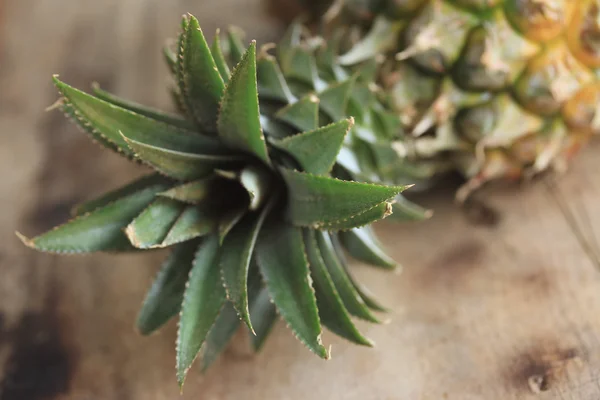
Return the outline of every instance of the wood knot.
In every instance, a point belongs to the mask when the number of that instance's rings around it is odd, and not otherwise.
[[[520,380],[525,378],[529,389],[532,393],[537,394],[550,390],[559,381],[564,377],[568,369],[574,367],[581,367],[583,363],[582,357],[576,348],[570,348],[566,350],[540,353],[535,357],[529,355],[525,364],[518,374]]]

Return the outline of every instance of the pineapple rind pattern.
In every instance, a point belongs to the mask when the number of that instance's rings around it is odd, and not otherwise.
[[[338,59],[346,64],[359,64],[369,59],[379,60],[378,82],[402,122],[402,135],[393,145],[400,156],[419,165],[431,165],[433,177],[450,169],[458,170],[470,180],[456,195],[463,201],[485,182],[495,179],[528,177],[551,168],[563,170],[576,151],[600,130],[600,88],[598,84],[598,69],[600,65],[600,0],[341,0],[335,1],[320,20],[326,34],[340,30],[346,32],[345,53]],[[316,7],[318,2],[303,0],[307,6]],[[364,46],[377,42],[379,46]]]

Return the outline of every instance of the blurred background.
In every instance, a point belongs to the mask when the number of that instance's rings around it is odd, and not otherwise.
[[[67,219],[70,206],[128,181],[143,171],[89,141],[57,111],[43,112],[58,98],[50,77],[58,73],[66,83],[87,90],[94,81],[113,93],[157,108],[171,109],[161,49],[167,39],[176,36],[181,15],[189,11],[197,16],[207,37],[219,27],[235,24],[260,43],[278,39],[285,28],[261,0],[0,0],[0,400],[69,399],[159,400],[180,398],[175,378],[175,321],[153,337],[142,338],[133,331],[136,312],[164,254],[158,252],[142,256],[93,255],[85,257],[61,257],[37,254],[23,247],[13,234],[16,229],[31,237]],[[421,199],[437,213],[428,223],[401,225],[381,224],[378,228],[385,244],[406,268],[402,276],[392,276],[355,265],[356,274],[392,309],[389,325],[359,325],[378,344],[375,349],[361,349],[326,335],[325,341],[333,345],[331,362],[320,361],[303,348],[280,323],[261,355],[251,355],[243,332],[218,364],[204,376],[198,371],[189,375],[183,399],[303,399],[309,396],[330,399],[600,399],[599,379],[600,363],[600,276],[564,218],[564,214],[543,186],[535,186],[495,191],[492,205],[501,212],[501,223],[493,227],[472,226],[452,202],[452,190],[438,192]],[[597,226],[600,220],[597,144],[587,149],[560,183],[576,210],[586,209],[588,221]],[[295,14],[292,2],[270,1],[286,19]],[[544,385],[530,386],[539,379]],[[536,386],[544,394],[536,397]]]

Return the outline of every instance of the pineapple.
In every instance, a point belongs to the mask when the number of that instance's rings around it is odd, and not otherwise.
[[[136,325],[142,334],[150,334],[179,313],[177,348],[177,378],[181,386],[194,359],[200,354],[205,369],[219,356],[240,325],[247,325],[256,351],[262,346],[278,314],[305,346],[324,360],[330,356],[321,339],[322,326],[358,345],[372,346],[372,342],[358,331],[351,316],[378,323],[376,312],[386,310],[351,276],[345,256],[388,270],[398,270],[397,263],[384,253],[369,224],[393,214],[398,219],[423,219],[429,213],[401,197],[400,193],[409,186],[381,186],[383,166],[375,164],[371,152],[381,150],[380,160],[387,160],[397,170],[405,167],[388,145],[400,125],[386,100],[371,84],[376,66],[366,62],[357,68],[346,68],[335,62],[337,50],[310,36],[298,25],[293,26],[273,54],[273,46],[245,45],[240,33],[234,29],[223,38],[218,32],[209,46],[195,17],[185,15],[176,48],[165,48],[165,57],[172,73],[172,95],[183,116],[159,111],[122,99],[95,86],[92,96],[53,77],[61,98],[56,105],[97,143],[149,168],[152,172],[123,187],[76,207],[73,220],[31,239],[19,234],[25,245],[40,251],[61,254],[100,252],[126,252],[170,248],[170,253],[143,303]]]
[[[433,177],[450,169],[461,171],[469,180],[456,196],[463,201],[485,182],[495,179],[528,177],[551,168],[562,170],[573,155],[594,133],[600,132],[600,83],[597,78],[600,65],[600,0],[341,0],[333,2],[302,0],[312,11],[318,13],[331,6],[322,19],[329,36],[345,32],[344,50],[337,60],[343,66],[359,65],[369,60],[377,60],[379,65],[378,82],[388,96],[393,109],[402,121],[402,129],[392,146],[401,157],[422,166],[427,165]]]

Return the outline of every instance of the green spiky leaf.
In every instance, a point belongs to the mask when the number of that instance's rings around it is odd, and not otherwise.
[[[302,34],[303,29],[302,25],[297,23],[293,23],[286,31],[283,37],[279,42],[277,48],[278,61],[281,65],[286,66],[291,62],[291,57],[295,48],[300,45],[300,41]],[[284,71],[287,68],[283,67]]]
[[[160,172],[174,179],[183,180],[189,180],[201,178],[208,176],[217,168],[221,168],[234,167],[240,165],[244,159],[244,156],[232,155],[221,155],[194,153],[172,150],[140,142],[124,136],[127,144],[133,151],[137,157]]]
[[[332,121],[338,121],[347,117],[348,116],[347,112],[348,103],[351,97],[354,83],[354,79],[348,79],[346,81],[329,86],[328,88],[319,94],[321,109],[330,117]]]
[[[393,212],[391,220],[396,222],[413,221],[420,221],[428,219],[432,217],[433,211],[422,207],[408,200],[402,196],[398,196],[392,207]]]
[[[246,49],[242,42],[243,32],[235,27],[231,27],[227,32],[227,40],[229,52],[229,56],[233,64],[236,65],[242,61]]]
[[[361,226],[367,223],[364,219],[357,219],[361,224],[353,224],[352,219],[392,200],[398,194],[406,188],[402,187],[391,187],[340,180],[303,173],[282,168],[281,172],[287,184],[289,192],[289,218],[295,225],[309,227],[332,226],[343,221],[346,230],[354,226]],[[381,214],[372,214],[376,217]]]
[[[298,101],[294,103],[282,108],[275,114],[276,118],[288,124],[297,129],[301,132],[315,130],[318,126],[319,98],[313,95],[309,95],[302,98]]]
[[[380,301],[376,299],[372,293],[365,287],[353,279],[351,274],[348,271],[348,275],[351,280],[354,287],[356,291],[359,295],[365,304],[372,310],[379,312],[391,312],[390,308],[383,306]]]
[[[257,72],[258,90],[260,97],[291,103],[295,101],[295,97],[288,86],[284,76],[277,62],[270,56],[263,54],[257,59]]]
[[[218,230],[220,242],[222,244],[226,237],[229,233],[234,227],[243,217],[246,213],[248,208],[247,205],[243,205],[234,208],[224,213],[219,222],[218,226]]]
[[[251,166],[242,170],[239,177],[240,183],[247,191],[250,198],[249,210],[257,210],[264,205],[270,194],[273,195],[272,190],[272,177],[270,171],[266,172],[265,168],[255,166]]]
[[[277,313],[276,308],[272,301],[267,288],[262,287],[250,292],[250,319],[253,321],[254,333],[251,337],[252,345],[255,351],[259,351],[263,346],[277,319]]]
[[[223,53],[220,41],[220,32],[217,28],[213,41],[211,48],[211,52],[213,56],[214,60],[222,79],[226,83],[228,82],[231,73]]]
[[[319,248],[327,269],[344,304],[347,309],[352,315],[370,322],[379,323],[379,319],[374,315],[370,311],[354,287],[351,280],[337,257],[332,241],[328,234],[324,232],[316,232],[316,237]]]
[[[364,227],[358,228],[338,233],[338,236],[341,243],[351,256],[357,260],[386,269],[395,270],[398,264],[386,254],[382,248],[373,231],[368,225]]]
[[[271,164],[268,153],[260,122],[260,117],[256,76],[256,43],[252,42],[248,50],[233,72],[223,97],[218,122],[219,134],[223,141],[233,147],[254,155],[267,164]]]
[[[349,78],[349,74],[337,61],[338,54],[341,46],[341,42],[345,33],[343,30],[339,30],[333,33],[332,37],[328,38],[327,46],[323,46],[319,49],[317,61],[320,72],[329,77],[330,80],[341,82]]]
[[[163,54],[163,58],[172,75],[175,76],[177,75],[178,66],[177,55],[170,46],[164,46],[162,54]]]
[[[372,293],[363,285],[356,281],[349,270],[347,261],[343,252],[341,243],[339,241],[336,234],[330,234],[330,238],[332,242],[339,261],[345,271],[355,290],[364,302],[371,310],[381,312],[390,312],[390,309],[382,305],[380,301],[376,299]]]
[[[314,90],[318,90],[322,89],[324,84],[319,79],[316,60],[309,50],[300,47],[296,47],[290,51],[289,62],[282,62],[282,68],[288,78],[301,82]]]
[[[342,231],[365,226],[388,217],[392,214],[393,211],[390,202],[382,202],[364,212],[349,218],[336,221],[330,223],[322,224],[319,229],[330,231]]]
[[[220,259],[220,265],[224,284],[227,291],[228,297],[242,319],[247,325],[250,330],[253,331],[252,323],[249,315],[248,298],[248,273],[257,238],[264,221],[271,208],[272,203],[259,212],[248,213],[228,234],[224,240],[222,246],[222,253]]]
[[[215,362],[218,357],[225,349],[236,332],[240,324],[240,321],[237,313],[233,306],[228,302],[223,308],[208,335],[204,344],[202,355],[202,370],[205,371]]]
[[[159,194],[161,196],[169,198],[190,204],[197,204],[210,198],[214,193],[219,182],[213,174],[208,177],[179,185]]]
[[[372,59],[377,55],[393,50],[397,44],[397,37],[403,25],[402,23],[393,23],[387,18],[380,16],[375,21],[371,30],[361,41],[357,43],[346,53],[338,58],[339,62],[343,65],[355,65],[360,62]]]
[[[178,88],[173,85],[168,86],[168,91],[172,101],[175,106],[176,110],[180,113],[184,115],[187,115],[187,109],[184,102],[183,98]]]
[[[315,295],[312,288],[308,264],[305,253],[301,230],[272,218],[260,234],[257,246],[257,260],[268,290],[280,313],[294,333],[309,349],[322,358],[330,358],[321,340],[321,327],[318,314]]]
[[[137,327],[140,333],[144,335],[150,334],[159,328],[172,318],[178,314],[181,308],[185,287],[197,247],[198,242],[192,242],[175,246],[173,250],[163,264],[159,273],[147,294],[137,318]]]
[[[295,128],[293,128],[284,123],[277,120],[273,118],[261,115],[261,124],[266,135],[270,138],[282,139],[291,135],[295,134]]]
[[[168,124],[182,129],[187,131],[191,131],[195,130],[195,125],[189,121],[178,116],[174,115],[158,110],[121,98],[101,89],[97,83],[92,86],[95,97],[99,99],[154,120]]]
[[[215,230],[218,226],[220,214],[220,210],[216,210],[206,207],[188,206],[183,211],[170,229],[168,233],[159,247],[166,247],[178,243],[184,242],[188,240],[207,235]]]
[[[177,342],[177,378],[180,386],[182,387],[187,373],[198,354],[210,330],[214,324],[225,301],[226,297],[225,290],[222,286],[218,263],[219,240],[217,235],[211,235],[204,240],[197,250],[185,292],[181,310]]]
[[[372,110],[377,99],[375,94],[370,87],[368,83],[357,83],[352,87],[351,101],[355,102],[359,108],[361,113],[365,113]]]
[[[304,229],[303,233],[307,254],[311,269],[311,275],[313,279],[319,311],[320,318],[323,324],[331,331],[353,342],[361,345],[372,346],[372,342],[361,334],[353,323],[349,314],[336,288],[326,267],[316,240],[314,232]]]
[[[184,149],[188,151],[221,151],[218,143],[207,138],[168,124],[152,119],[99,99],[78,90],[62,82],[56,76],[53,81],[63,97],[63,107],[67,107],[72,110],[75,115],[75,121],[96,139],[103,143],[107,142],[128,156],[134,156],[132,152],[121,134],[122,131],[130,139],[169,149],[177,150]]]
[[[385,110],[377,109],[373,109],[374,122],[375,122],[380,126],[382,131],[387,138],[392,139],[399,137],[403,134],[403,130],[400,118],[397,114]]]
[[[210,132],[215,132],[220,101],[224,93],[225,85],[205,38],[195,17],[189,15],[187,25],[184,31],[180,49],[179,48],[180,89],[189,110],[201,127]]]
[[[73,122],[78,125],[81,130],[90,136],[93,141],[112,151],[124,156],[129,159],[133,159],[133,155],[124,151],[118,144],[110,140],[93,125],[70,103],[64,100],[58,100],[62,102],[61,109],[68,118]]]
[[[275,142],[276,146],[285,150],[293,156],[299,163],[304,171],[312,174],[321,175],[328,174],[334,165],[344,140],[346,136],[353,124],[353,119],[348,119],[310,131],[298,134],[277,142]]]
[[[157,193],[166,189],[166,185],[157,183],[128,195],[120,199],[82,215],[46,233],[32,239],[20,237],[26,245],[37,250],[54,253],[78,253],[102,251],[116,251],[131,250],[132,248],[123,231],[133,218],[141,212],[154,198]]]
[[[115,201],[145,189],[158,185],[167,187],[170,183],[168,179],[158,174],[150,174],[142,177],[122,187],[107,193],[95,199],[79,204],[73,208],[72,213],[74,216],[78,216],[82,215],[109,204]]]
[[[185,207],[182,203],[166,198],[159,198],[151,204],[127,226],[125,232],[131,243],[135,248],[145,249],[157,247],[162,247],[161,244],[181,214]]]

